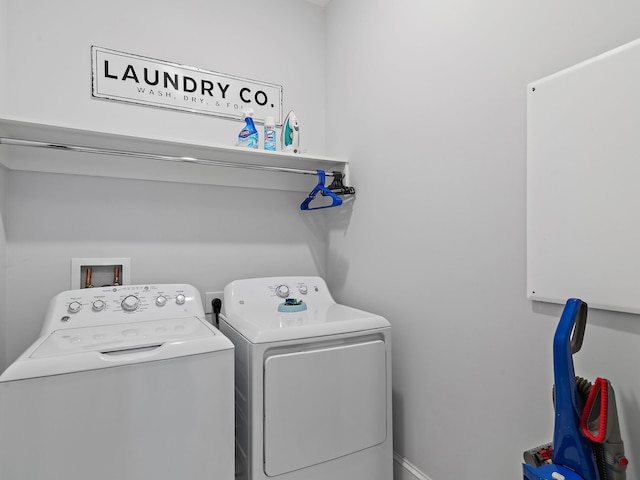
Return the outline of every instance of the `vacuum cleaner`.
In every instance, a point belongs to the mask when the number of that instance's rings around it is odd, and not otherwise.
[[[554,336],[553,347],[554,382],[553,395],[555,411],[553,442],[524,452],[523,480],[626,480],[627,459],[624,454],[624,446],[621,438],[614,392],[610,382],[603,378],[598,378],[592,383],[574,374],[573,355],[581,349],[586,323],[588,307],[582,300],[573,298],[567,301]]]

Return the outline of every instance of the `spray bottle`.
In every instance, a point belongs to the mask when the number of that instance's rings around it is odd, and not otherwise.
[[[245,125],[238,135],[238,146],[257,149],[259,142],[259,135],[254,123],[252,116],[254,113],[253,109],[247,109],[249,110],[243,111],[242,118],[245,122]]]
[[[273,116],[266,116],[264,123],[264,149],[271,151],[276,151],[276,137],[275,122]]]

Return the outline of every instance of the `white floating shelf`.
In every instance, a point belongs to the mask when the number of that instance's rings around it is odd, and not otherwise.
[[[348,180],[347,161],[312,155],[275,152],[201,143],[197,144],[172,140],[108,133],[26,121],[20,119],[0,117],[0,143],[7,152],[0,156],[0,163],[12,170],[85,175],[215,185],[297,191],[309,191],[316,183],[315,177],[293,173],[286,169],[312,171],[321,169],[327,172],[338,171],[345,173]],[[48,144],[49,149],[12,145],[11,141],[18,140]],[[99,154],[74,151],[65,146],[107,151]]]

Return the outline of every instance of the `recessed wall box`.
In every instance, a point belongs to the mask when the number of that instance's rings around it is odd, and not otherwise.
[[[97,287],[112,285],[125,285],[131,283],[130,277],[131,273],[131,258],[71,258],[71,289],[77,289]]]

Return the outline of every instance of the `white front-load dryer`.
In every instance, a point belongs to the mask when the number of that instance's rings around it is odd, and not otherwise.
[[[220,330],[235,344],[236,426],[236,477],[240,480],[355,480],[392,480],[393,473],[391,398],[391,348],[390,325],[384,317],[335,303],[323,279],[318,277],[273,277],[233,281],[225,288]]]
[[[233,345],[223,334],[206,322],[200,294],[189,284],[102,287],[62,292],[51,301],[40,337],[0,376],[0,480],[174,480],[234,480],[234,410]]]

